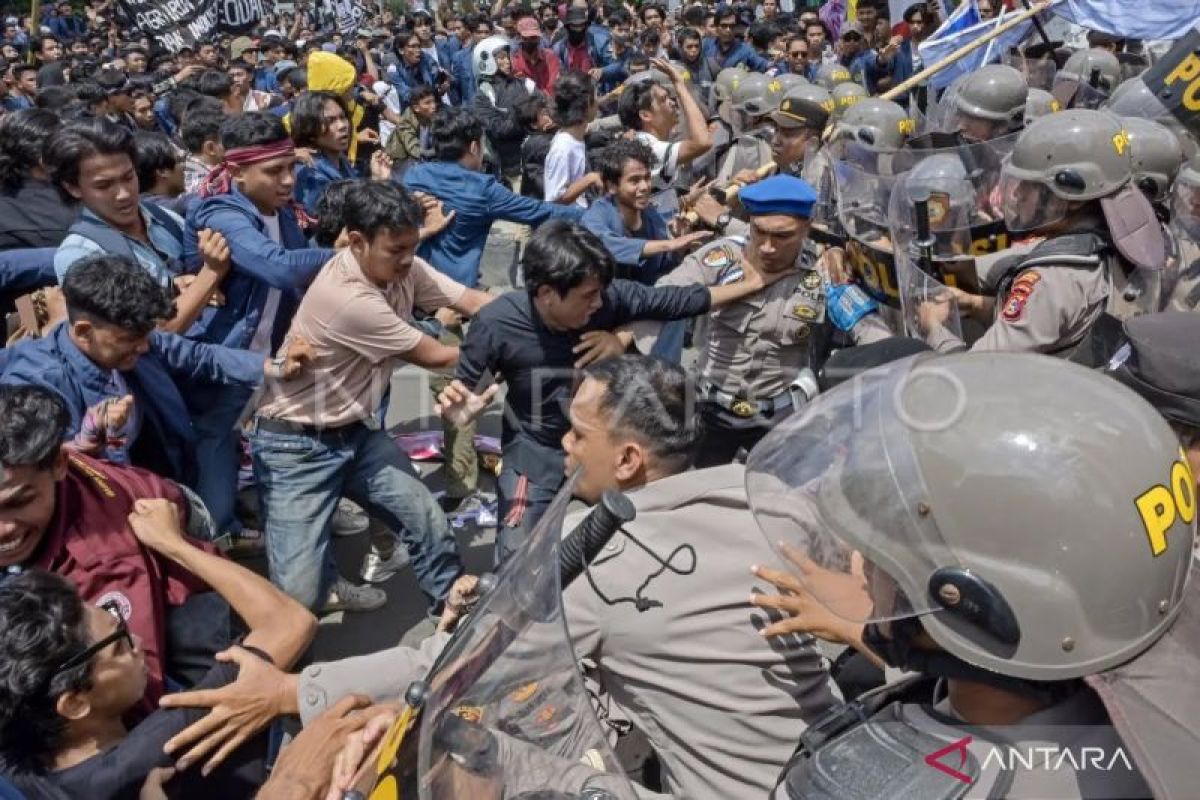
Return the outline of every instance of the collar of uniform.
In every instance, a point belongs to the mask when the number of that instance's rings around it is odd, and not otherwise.
[[[734,487],[745,487],[745,467],[739,464],[731,464],[702,470],[690,470],[656,480],[626,492],[639,512],[671,510],[718,490]]]

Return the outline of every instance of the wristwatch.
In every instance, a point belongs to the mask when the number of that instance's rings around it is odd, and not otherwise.
[[[718,233],[723,233],[732,220],[732,214],[728,211],[724,211],[717,217],[715,226]]]

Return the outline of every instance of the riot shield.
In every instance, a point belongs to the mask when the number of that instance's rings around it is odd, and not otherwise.
[[[1032,88],[1050,91],[1053,85],[1058,66],[1052,55],[1046,54],[1036,58],[1025,55],[1016,49],[1010,50],[1004,59],[1004,63],[1017,69],[1025,76],[1027,84]]]
[[[847,260],[857,283],[872,297],[887,309],[897,312],[902,308],[901,289],[893,253],[893,247],[888,216],[891,193],[897,179],[893,176],[875,174],[847,162],[840,162],[835,165],[837,183],[838,220],[846,238],[845,247]],[[884,313],[889,322],[896,321],[891,314]]]
[[[564,621],[559,567],[563,523],[574,482],[569,480],[520,551],[500,571],[495,587],[488,591],[445,648],[426,681],[414,683],[405,696],[405,710],[385,739],[383,747],[356,784],[370,800],[402,798],[496,800],[526,796],[625,798],[637,797],[609,746],[584,685]]]

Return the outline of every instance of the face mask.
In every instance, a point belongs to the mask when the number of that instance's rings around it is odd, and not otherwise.
[[[578,30],[568,29],[568,39],[572,45],[579,45],[584,39],[587,30]]]
[[[534,41],[522,41],[522,50],[527,53],[535,53],[538,48],[538,42]]]

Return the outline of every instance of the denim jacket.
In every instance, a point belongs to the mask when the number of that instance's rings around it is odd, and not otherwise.
[[[205,198],[189,207],[184,259],[189,265],[198,264],[197,231],[208,227],[223,234],[231,250],[232,268],[220,286],[226,300],[223,306],[206,308],[188,334],[188,338],[245,349],[252,341],[271,287],[281,289],[279,315],[272,336],[272,353],[280,346],[303,291],[327,261],[335,254],[335,250],[311,248],[291,209],[287,207],[278,210],[282,245],[275,243],[266,231],[266,224],[252,202],[236,188],[229,193]]]
[[[318,152],[314,157],[313,167],[308,166],[298,161],[295,168],[295,183],[294,196],[310,215],[317,216],[317,205],[329,183],[345,179],[352,179],[358,177],[356,171],[344,155],[336,164],[324,154]]]
[[[192,388],[205,385],[256,387],[262,380],[263,356],[252,352],[193,342],[170,333],[151,332],[149,352],[140,357],[132,370],[123,374],[141,421],[139,436],[154,436],[161,443],[174,474],[166,476],[189,484],[194,480],[194,448],[196,437],[184,396],[190,396]],[[76,346],[69,336],[68,323],[61,323],[43,338],[20,341],[9,350],[0,383],[41,385],[62,397],[70,417],[69,438],[79,433],[87,409],[112,396],[109,371],[102,370]]]

